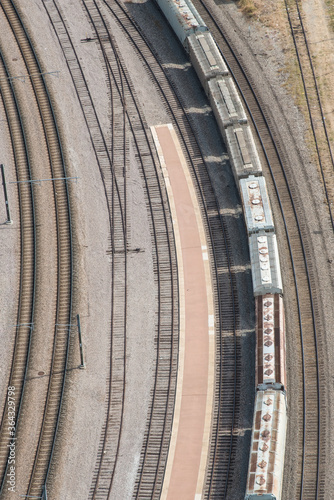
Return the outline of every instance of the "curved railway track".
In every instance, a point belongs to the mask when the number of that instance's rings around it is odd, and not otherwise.
[[[167,410],[167,419],[166,416],[166,408],[163,412],[163,407],[166,407],[166,386],[171,385],[167,374],[165,372],[164,381],[162,384],[160,373],[166,371],[166,367],[172,358],[174,357],[173,363],[175,368],[175,349],[177,344],[177,335],[172,340],[174,352],[172,356],[167,352],[171,349],[170,326],[163,335],[159,334],[158,339],[160,342],[160,346],[157,352],[158,356],[157,373],[155,394],[152,402],[151,415],[154,419],[152,424],[148,423],[147,432],[142,453],[140,472],[139,470],[134,497],[137,498],[158,498],[161,490],[162,482],[167,454],[168,445],[171,426],[171,415],[172,403]],[[234,422],[230,422],[236,417],[235,413],[237,397],[237,392],[235,391],[236,381],[234,374],[236,373],[235,362],[237,350],[235,333],[231,336],[231,330],[226,328],[227,336],[226,334],[225,344],[229,344],[229,348],[225,347],[224,354],[222,357],[225,369],[228,363],[233,363],[229,373],[233,373],[228,383],[232,388],[232,400],[234,402],[229,414],[229,422],[226,421],[224,429],[217,433],[217,440],[222,439],[226,439],[226,425],[229,427],[228,442],[228,450],[226,453],[226,443],[224,451],[230,458],[231,439],[229,436],[233,434],[233,426]],[[74,56],[74,49],[71,45],[69,33],[66,28],[66,23],[59,16],[59,8],[53,10],[53,15],[49,8],[50,2],[48,8],[49,15],[52,20],[65,54],[79,95],[84,86],[78,85],[79,80],[83,81],[84,77],[82,71],[78,69],[79,62]],[[226,276],[223,263],[224,258],[218,259],[218,264],[222,264],[219,268],[220,278],[220,287],[222,299],[219,304],[225,304],[225,314],[229,309],[229,314],[233,316],[232,322],[234,326],[236,322],[236,316],[235,307],[231,306],[231,300],[223,300],[228,298],[229,294],[227,291],[229,286],[231,286],[231,275]],[[210,222],[212,227],[218,227],[216,234],[216,248],[219,249],[224,246],[224,241],[221,235],[221,221],[217,212],[216,204],[211,192],[211,199],[207,203],[207,209],[210,214]],[[104,490],[98,491],[95,488],[101,473],[99,468],[94,478],[94,490],[91,490],[91,495],[96,494],[106,499],[110,486],[108,480],[103,482]],[[198,147],[195,143],[188,140],[185,148],[190,158],[194,149],[198,158],[197,175],[199,175],[203,160],[200,155]],[[157,84],[164,99],[165,105],[169,110],[169,102],[173,94],[165,82],[165,92],[161,88],[161,82]],[[150,64],[163,75],[161,67],[156,63],[155,59],[145,45]],[[147,183],[147,189],[154,192],[154,185],[149,188],[157,174],[155,172],[147,177],[143,176],[144,182]],[[178,108],[178,121],[183,122],[183,113],[179,103],[175,106]],[[95,13],[93,23],[98,15],[93,2],[85,2]],[[222,340],[220,335],[217,335],[217,351],[220,352]],[[151,213],[154,213],[156,201],[154,200],[149,203]],[[106,47],[102,52],[103,58],[111,47]],[[221,374],[217,376],[217,382],[218,392],[221,378]],[[117,20],[122,17],[122,13],[118,12]],[[217,403],[216,408],[217,416],[220,411]],[[134,41],[133,43],[140,54],[142,48],[139,50]],[[221,256],[225,255],[225,252],[216,252]],[[223,328],[219,323],[219,333]],[[227,380],[224,380],[225,386],[227,388]],[[146,164],[143,173],[148,169]],[[145,155],[141,155],[147,163]],[[225,410],[224,414],[226,419],[227,412]],[[106,41],[109,37],[106,37],[102,40]],[[189,135],[189,128],[187,128],[187,134]],[[132,22],[129,23],[133,30]],[[128,114],[133,117],[133,112]],[[97,20],[101,24],[101,18]],[[163,81],[165,81],[165,76],[162,77]],[[130,105],[127,100],[127,107]],[[168,430],[165,435],[164,430]],[[217,317],[221,317],[218,313]],[[164,414],[164,418],[160,417]],[[177,307],[176,302],[174,307]],[[173,102],[175,98],[173,95]],[[58,11],[57,17],[56,10]]]
[[[111,146],[109,151],[109,141],[103,131],[81,66],[62,12],[56,2],[50,2],[44,5],[59,41],[67,63],[90,135],[103,182],[109,216],[110,238],[112,265],[111,315],[112,319],[109,355],[109,376],[107,381],[104,425],[102,431],[99,447],[96,467],[91,488],[90,497],[95,498],[108,494],[115,465],[119,446],[124,401],[125,383],[126,324],[126,270],[127,250],[126,187],[126,122],[124,114],[124,109],[120,101],[124,101],[124,91],[117,95],[117,91],[113,91],[110,75],[106,67],[105,70],[109,88],[111,104]]]
[[[285,0],[285,5],[290,28],[295,48],[301,75],[312,133],[316,149],[318,164],[321,174],[332,226],[334,231],[334,223],[332,209],[334,198],[334,189],[332,179],[334,171],[334,161],[324,115],[320,93],[310,51],[306,32],[304,27],[300,5],[298,0],[289,1]]]
[[[300,403],[300,419],[303,423],[302,434],[298,439],[298,447],[301,451],[299,458],[298,469],[300,476],[298,495],[299,499],[322,498],[324,477],[324,468],[321,468],[320,451],[325,440],[324,416],[322,416],[321,406],[325,407],[324,391],[320,391],[320,381],[324,376],[319,365],[319,351],[322,346],[320,314],[315,291],[315,279],[309,244],[307,240],[306,222],[301,213],[297,194],[292,181],[292,171],[276,135],[272,132],[273,128],[268,112],[255,91],[255,86],[238,60],[222,25],[215,19],[215,15],[208,3],[194,2],[217,42],[241,93],[253,123],[267,162],[267,167],[271,175],[280,209],[290,254],[289,272],[293,279],[295,289],[296,311],[299,321],[301,351],[298,368],[302,371],[303,393]]]
[[[15,387],[15,399],[16,403],[15,422],[19,420],[27,372],[34,318],[34,305],[36,281],[36,230],[33,187],[30,181],[32,177],[27,142],[23,122],[13,86],[13,80],[9,79],[9,71],[1,51],[0,60],[0,90],[10,134],[16,169],[20,210],[21,266],[17,323],[11,371],[7,386]],[[0,466],[1,488],[2,492],[6,475],[8,456],[8,445],[12,437],[15,437],[16,433],[10,436],[7,430],[8,401],[6,397],[6,403],[3,410],[0,431]]]
[[[114,85],[126,105],[126,115],[135,145],[141,169],[141,174],[145,187],[150,214],[151,232],[153,239],[155,276],[157,289],[158,319],[156,335],[158,347],[157,351],[156,374],[153,392],[153,403],[151,409],[151,439],[154,432],[156,460],[160,460],[160,451],[162,447],[166,449],[168,445],[166,438],[170,430],[172,418],[170,398],[174,398],[178,341],[177,336],[178,309],[176,292],[177,288],[176,263],[170,216],[166,206],[166,197],[158,171],[153,145],[133,88],[123,62],[120,57],[117,47],[95,1],[84,1],[85,7],[101,48],[106,66],[112,77]],[[93,498],[110,498],[115,467],[110,471],[104,458],[100,461],[96,481],[99,485],[100,491],[95,487]],[[155,413],[159,413],[159,429],[153,429],[157,418]],[[105,490],[106,484],[109,489],[107,497]],[[161,413],[165,414],[165,418],[161,419]],[[161,435],[161,422],[164,428]],[[120,426],[119,435],[123,431]]]
[[[108,61],[98,30],[96,34],[102,49],[111,101],[112,127],[111,125],[112,157],[111,169],[112,181],[111,217],[112,221],[111,240],[112,272],[112,310],[111,351],[112,355],[110,366],[109,395],[106,407],[106,418],[102,433],[96,466],[90,492],[91,498],[109,498],[119,452],[124,412],[126,381],[126,349],[127,327],[127,255],[129,250],[127,240],[128,223],[127,214],[127,189],[126,184],[128,165],[127,156],[128,148],[127,137],[128,133],[127,120],[124,103],[127,99],[127,90],[124,84],[119,62],[117,58],[113,58],[112,67],[108,65]]]
[[[126,113],[128,136],[133,138],[137,157],[140,164],[143,182],[146,187],[147,204],[150,215],[150,222],[154,251],[153,255],[156,279],[157,295],[162,298],[159,302],[156,336],[157,348],[157,373],[164,372],[165,377],[157,382],[155,390],[157,397],[161,397],[160,409],[165,403],[166,384],[172,386],[171,395],[174,391],[178,340],[177,333],[178,329],[177,300],[173,293],[177,287],[176,264],[170,217],[166,198],[162,191],[161,180],[157,173],[156,158],[153,153],[152,144],[147,135],[147,125],[142,121],[141,113],[137,106],[135,95],[127,74],[117,52],[117,48],[94,2],[85,2],[84,5],[92,27],[100,46],[112,103],[118,102],[118,113],[125,113],[122,103],[126,102]],[[112,381],[109,388],[111,397],[114,392],[115,398],[109,397],[106,406],[106,416],[105,423],[102,433],[97,461],[89,498],[108,498],[110,494],[122,430],[122,405],[124,400],[125,382],[125,370],[119,374],[119,380]],[[65,55],[92,138],[92,142],[97,153],[97,158],[101,159],[98,148],[102,140],[106,144],[95,110],[82,69],[63,16],[57,3],[45,5]],[[127,167],[123,162],[117,166],[113,155],[109,157],[106,147],[103,154],[109,158],[101,171],[104,179],[108,169],[114,177],[118,167],[119,173],[114,183],[121,184],[123,169]],[[112,244],[111,252],[113,259],[119,258],[121,249]],[[110,197],[110,213],[114,211],[115,196]],[[125,361],[125,352],[118,351],[121,359]],[[107,197],[110,190],[105,183]],[[113,416],[113,420],[107,418],[109,414]],[[123,330],[123,343],[124,348],[125,336]],[[114,339],[115,332],[113,327],[112,335]],[[117,239],[114,234],[112,242]],[[115,368],[113,363],[112,376]]]
[[[126,215],[126,120],[124,114],[124,109],[121,103],[124,99],[124,89],[119,95],[113,90],[110,75],[106,67],[105,70],[109,88],[111,104],[111,138],[105,137],[79,59],[76,52],[65,20],[56,2],[48,2],[44,6],[57,36],[69,69],[91,139],[104,187],[105,196],[109,215],[111,268],[112,285],[111,294],[111,334],[109,350],[109,373],[106,390],[105,417],[98,452],[97,462],[93,478],[90,494],[92,498],[98,498],[106,494],[109,490],[118,452],[123,414],[125,383],[126,339],[126,320],[127,306],[126,302],[127,262],[127,227],[128,223]]]
[[[40,497],[45,490],[54,450],[64,391],[69,348],[69,338],[71,326],[72,298],[72,240],[69,193],[66,179],[66,171],[59,133],[51,99],[47,87],[43,73],[31,41],[14,2],[10,0],[2,0],[1,5],[2,13],[6,18],[15,38],[27,70],[43,126],[44,138],[49,159],[50,168],[48,177],[52,177],[57,234],[57,294],[53,344],[50,348],[50,373],[41,422],[39,435],[27,488],[27,495]],[[24,210],[30,210],[29,206],[25,206]]]
[[[208,479],[206,488],[211,495],[211,490],[227,491],[230,477],[232,475],[234,455],[237,438],[234,434],[234,427],[238,417],[239,405],[239,381],[238,377],[240,368],[239,349],[237,338],[238,308],[236,296],[235,280],[232,270],[232,254],[226,225],[217,208],[218,202],[214,194],[209,176],[204,167],[204,161],[182,104],[170,87],[170,83],[156,56],[149,47],[144,37],[120,2],[104,1],[108,8],[138,54],[155,84],[178,132],[185,155],[189,162],[198,198],[201,202],[207,231],[207,239],[212,242],[211,258],[213,263],[213,273],[216,278],[215,297],[216,295],[215,311],[217,320],[216,351],[217,367],[215,381],[215,399],[212,434],[212,445],[210,450]],[[152,489],[145,476],[153,473],[150,468],[145,472],[145,461],[138,477],[134,498],[158,498],[161,482]]]

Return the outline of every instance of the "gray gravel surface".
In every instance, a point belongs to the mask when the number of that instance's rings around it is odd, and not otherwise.
[[[52,492],[49,498],[74,500],[88,497],[104,415],[110,328],[110,261],[106,252],[109,247],[109,225],[102,184],[89,138],[67,69],[42,4],[39,0],[19,2],[26,15],[31,32],[39,46],[38,50],[46,71],[60,70],[60,78],[50,77],[50,87],[56,99],[70,174],[79,176],[80,180],[72,189],[75,220],[77,311],[81,314],[87,369],[83,371],[77,369],[79,362],[77,345],[73,344],[73,353],[66,404],[67,413],[62,425]],[[242,411],[238,424],[239,441],[237,451],[238,468],[229,499],[241,499],[244,492],[254,395],[254,310],[247,241],[239,198],[229,166],[225,147],[221,140],[206,98],[184,52],[171,33],[153,2],[126,4],[129,10],[154,46],[183,100],[200,143],[235,250],[233,261],[239,287],[240,317],[240,343],[243,359],[241,407]],[[240,14],[233,3],[224,3],[215,11],[231,26],[232,40],[261,91],[261,97],[267,104],[288,157],[294,168],[293,178],[301,213],[306,214],[308,238],[317,287],[316,298],[321,318],[321,359],[329,381],[334,375],[329,361],[334,353],[330,334],[333,328],[333,310],[331,303],[333,295],[332,248],[333,240],[318,173],[315,168],[304,140],[306,125],[293,100],[282,87],[286,77],[281,70],[285,56],[275,32],[258,24],[250,24]],[[130,498],[135,478],[146,418],[150,387],[153,379],[154,351],[153,339],[154,309],[153,273],[147,215],[137,163],[130,149],[129,211],[131,219],[131,245],[145,250],[129,258],[129,324],[127,350],[127,386],[124,427],[121,444],[122,450],[114,482],[113,499]],[[94,43],[84,44],[79,41],[92,33],[79,0],[60,0],[60,4],[67,18],[101,122],[108,131],[110,117],[107,90],[99,53]],[[111,18],[110,23],[128,68],[149,125],[170,121],[146,72]],[[294,368],[298,340],[292,334],[297,320],[288,306],[294,299],[289,278],[283,274],[286,302],[289,392],[289,417],[288,444],[293,443],[298,427],[296,418],[300,387]],[[3,278],[8,294],[0,294],[1,322],[11,323],[14,310],[7,307],[15,302],[15,287],[18,277],[17,253],[8,251],[18,245],[18,237],[13,228],[1,226],[0,236],[6,234],[1,247]],[[287,446],[284,500],[294,498],[295,446]],[[289,257],[282,223],[273,187],[269,186],[277,229],[282,267]],[[1,339],[7,350],[0,353],[0,385],[5,383],[12,332],[1,327]],[[331,429],[333,387],[326,383],[323,388],[329,401],[326,411],[326,428]],[[6,162],[11,163],[7,133],[0,121],[0,138]],[[329,435],[326,445],[326,460],[331,471],[334,458],[333,436]],[[325,491],[332,492],[333,478],[328,477]]]

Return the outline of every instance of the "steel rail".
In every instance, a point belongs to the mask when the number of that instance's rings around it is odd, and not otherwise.
[[[36,284],[36,230],[34,192],[33,186],[29,185],[18,188],[20,211],[21,255],[21,264],[17,321],[15,340],[11,370],[7,386],[14,386],[18,397],[18,404],[15,418],[16,426],[14,437],[16,436],[17,428],[20,418],[25,387],[31,346],[31,333],[33,328]],[[7,79],[9,87],[12,103],[7,103],[4,86],[6,82],[0,83],[0,89],[10,135],[18,179],[26,178],[31,179],[32,175],[26,136],[20,109],[12,80]],[[27,344],[24,348],[25,354],[25,364],[22,372],[16,358],[16,354],[21,348],[22,341]],[[7,399],[3,411],[0,428],[1,444],[6,420]],[[9,453],[7,448],[7,456],[5,468],[1,479],[0,496],[3,490],[8,469],[8,461]],[[26,269],[27,251],[29,255],[31,243],[32,245],[32,269]],[[9,71],[3,55],[0,50],[0,60],[6,74],[9,78]],[[29,331],[27,338],[22,337],[19,333],[22,326]],[[23,173],[21,156],[23,151],[25,157]],[[32,282],[27,283],[27,273],[31,275]],[[16,115],[18,124],[13,122],[12,114]],[[28,304],[29,314],[24,312]],[[15,139],[18,133],[21,139]]]
[[[95,109],[85,76],[63,16],[57,4],[53,0],[52,5],[55,9],[51,10],[51,2],[44,5],[61,47],[65,58],[91,139],[103,183],[106,201],[108,208],[111,239],[111,244],[113,249],[115,239],[114,232],[115,196],[113,195],[114,187],[116,184],[118,206],[116,212],[121,214],[121,224],[124,233],[125,227],[125,218],[117,179],[115,175],[114,146],[115,141],[114,136],[115,125],[114,112],[111,116],[111,150],[110,152]],[[110,362],[109,381],[106,421],[107,423],[105,427],[100,460],[104,457],[104,451],[106,447],[106,439],[111,408],[111,399],[112,389],[111,385],[112,379],[112,361]],[[111,97],[111,101],[113,101],[113,89],[110,80],[110,76],[108,71],[106,71]],[[114,304],[114,285],[115,281],[113,278],[112,283],[112,317],[114,322],[114,316],[113,312]],[[117,252],[112,250],[113,255],[112,268],[112,276],[115,276],[114,263],[114,259]],[[108,185],[111,174],[111,194]],[[97,482],[94,487],[93,496],[95,496],[97,486]],[[126,243],[124,253],[126,257]],[[123,136],[125,142],[125,133]]]
[[[126,384],[126,361],[127,339],[127,254],[128,250],[127,227],[127,155],[127,130],[125,106],[124,107],[125,97],[125,90],[119,60],[115,53],[119,75],[121,82],[120,98],[123,103],[123,143],[124,159],[122,167],[123,172],[120,172],[124,179],[123,209],[124,217],[124,275],[125,279],[124,302],[124,334],[123,357],[123,381],[122,386],[123,394],[121,406],[120,430],[117,442],[117,447],[115,452],[116,458],[115,464],[112,471],[108,492],[108,497],[110,496],[118,455],[119,457],[120,443],[122,434],[124,415],[124,411]],[[115,77],[113,71],[108,63],[108,57],[102,48],[104,62],[108,72],[108,79],[111,93],[113,93],[113,88],[111,80],[111,75],[115,82]],[[116,269],[114,263],[116,257],[115,232],[115,224],[113,224],[112,240],[113,258],[113,283],[115,283]],[[107,442],[107,431],[106,429],[101,457],[103,458]],[[113,171],[113,180],[114,186],[117,181],[115,165]],[[93,497],[94,499],[98,486],[98,479],[97,477]],[[115,221],[115,213],[114,200],[115,196],[113,196],[113,213],[112,217]],[[115,142],[115,126],[112,131],[113,141],[113,145]],[[113,287],[113,295],[117,295],[114,285]],[[101,48],[103,47],[99,35],[98,35]],[[108,412],[112,411],[109,404]],[[107,417],[107,426],[110,421]]]
[[[69,342],[71,326],[73,279],[73,253],[70,204],[68,186],[66,181],[53,181],[56,220],[58,236],[58,278],[55,333],[50,376],[41,429],[33,467],[28,488],[28,494],[32,493],[41,494],[45,490],[52,459],[54,452],[64,392],[69,350]],[[57,177],[56,172],[60,172],[61,176],[66,177],[66,170],[59,132],[51,98],[46,83],[45,78],[32,43],[16,6],[13,0],[2,0],[2,7],[15,37],[29,74],[39,73],[36,77],[31,76],[31,80],[44,129],[50,164],[53,177]],[[59,345],[59,328],[60,324],[65,324],[67,333],[65,337],[65,353]],[[56,381],[54,363],[60,356],[61,370],[62,375],[60,389]],[[50,439],[50,434],[45,434],[46,425],[50,425],[55,429]],[[57,399],[57,409],[49,410],[53,398]],[[45,447],[46,441],[48,450],[44,456],[40,453],[42,446]],[[65,208],[60,205],[62,196],[65,200]],[[66,232],[67,243],[63,241],[64,228]],[[39,468],[39,478],[38,480],[35,474]],[[67,284],[63,288],[63,283]]]
[[[188,144],[184,139],[183,134],[178,121],[170,103],[170,101],[149,64],[146,60],[145,56],[141,54],[141,50],[137,43],[124,27],[123,22],[120,15],[116,15],[109,2],[104,0],[104,2],[112,13],[118,23],[127,34],[131,42],[136,49],[147,69],[150,73],[164,99],[165,104],[173,118],[178,130],[188,157],[193,167],[193,173],[198,189],[197,193],[202,202],[208,226],[207,226],[210,236],[211,241],[213,241],[213,237],[205,201],[200,185],[199,175],[194,166]],[[226,480],[227,485],[230,469],[232,450],[237,392],[236,393],[237,383],[237,360],[236,337],[236,314],[235,291],[231,291],[232,298],[233,320],[234,354],[234,379],[233,402],[233,408],[231,422],[231,432],[228,456],[228,467]],[[152,55],[153,51],[146,40],[145,36],[133,21],[120,2],[116,2],[122,13],[136,28]],[[227,250],[228,260],[228,269],[230,284],[232,288],[233,276],[231,270],[231,250]],[[222,215],[219,214],[220,221],[225,243],[227,243],[226,230],[224,226]],[[184,110],[181,101],[175,93],[173,96],[180,107]],[[219,332],[223,331],[222,324],[222,314],[219,314]],[[218,299],[219,308],[222,303],[220,296],[221,291],[218,286],[218,293],[217,295]],[[219,419],[222,412],[221,403],[219,399],[219,405],[217,419]],[[161,71],[165,74],[156,54],[154,56]],[[213,244],[213,259],[215,263],[217,259]],[[188,126],[192,130],[191,124],[186,114],[185,115]],[[219,281],[217,275],[217,264],[214,264],[215,272],[217,281]],[[218,437],[219,426],[217,424],[217,430],[215,442],[217,443]],[[214,451],[214,461],[217,454],[217,444]],[[219,358],[220,370],[222,367],[222,357]],[[200,149],[194,133],[196,145],[199,151]],[[218,205],[218,201],[214,193],[216,207]],[[221,384],[221,376],[218,376],[219,384]],[[222,344],[222,338],[219,334],[220,342]]]
[[[100,482],[107,481],[108,498],[110,494],[119,451],[123,425],[126,382],[126,340],[127,334],[126,330],[127,316],[127,233],[126,200],[126,149],[127,126],[126,128],[125,93],[121,64],[114,49],[118,75],[118,79],[115,74],[109,63],[98,27],[85,1],[84,4],[85,10],[96,35],[103,57],[105,67],[107,71],[107,78],[109,90],[111,94],[113,124],[114,126],[114,113],[115,99],[112,95],[117,94],[122,108],[123,136],[123,164],[119,175],[124,177],[123,200],[119,199],[121,211],[125,214],[122,219],[123,223],[123,233],[122,237],[124,249],[116,251],[116,242],[120,239],[120,234],[116,239],[115,208],[114,187],[117,181],[117,160],[113,161],[112,170],[112,220],[114,221],[111,234],[112,250],[112,343],[116,333],[116,323],[119,323],[119,318],[116,322],[115,300],[123,293],[115,291],[116,273],[118,278],[122,270],[117,267],[116,254],[120,253],[119,258],[124,253],[124,280],[125,284],[123,294],[124,305],[121,332],[123,339],[122,352],[116,356],[124,358],[122,363],[121,385],[122,389],[121,394],[118,398],[118,407],[120,402],[121,409],[117,411],[113,409],[115,402],[111,396],[115,391],[113,380],[113,373],[116,369],[112,358],[110,364],[109,397],[105,427],[103,431],[102,447],[93,484],[92,499],[100,497]],[[116,440],[116,447],[112,446],[114,450],[114,457],[110,465],[110,455],[106,456],[108,444],[111,439],[110,435],[117,424],[118,430]],[[102,470],[105,460],[108,460],[108,475],[107,480]],[[112,130],[112,144],[115,144],[115,126]],[[101,16],[101,22],[105,30],[108,31]],[[114,148],[112,148],[112,157],[115,158]],[[109,419],[112,412],[113,422]],[[106,490],[102,483],[101,489]],[[113,91],[115,86],[118,92]],[[120,127],[117,125],[118,133]],[[112,348],[111,353],[116,350]]]
[[[129,121],[130,121],[130,128],[134,137],[136,145],[136,149],[140,152],[140,148],[135,135],[132,124],[132,120],[127,111],[126,113]],[[162,296],[160,278],[160,273],[158,279],[159,284],[158,291],[159,296]],[[160,253],[156,252],[157,266],[158,270],[160,266],[159,261],[159,254]],[[152,204],[151,199],[149,192],[150,191],[147,182],[146,184],[146,189],[148,193],[150,200],[150,205]],[[153,152],[150,148],[150,143],[147,136],[146,137],[147,142],[150,150],[151,155],[153,159]],[[156,237],[156,229],[153,229],[155,236],[154,236],[156,241],[155,244],[156,248],[158,248]],[[143,122],[141,124],[145,134],[146,135],[145,131],[146,127],[145,127]],[[142,121],[138,107],[137,109],[138,115],[140,120]],[[169,250],[171,268],[172,268],[171,261],[171,253]],[[115,53],[116,58],[119,59],[119,54]],[[161,304],[161,300],[159,297],[158,300],[159,305]],[[156,376],[155,381],[155,385],[159,377]],[[173,303],[171,306],[172,311],[174,310]],[[156,368],[156,374],[158,370],[158,362]],[[108,66],[110,69],[110,63],[108,60]],[[153,227],[155,226],[154,219],[153,221]],[[128,80],[126,83],[130,87]],[[112,484],[113,474],[111,478],[111,482]],[[173,318],[171,318],[171,323],[173,322]],[[161,313],[159,311],[159,318]],[[156,394],[156,387],[154,391]],[[123,67],[121,71],[124,71]],[[173,343],[171,340],[171,345]],[[173,296],[173,292],[171,295]],[[170,377],[169,382],[170,384]],[[126,74],[125,77],[126,79]],[[135,105],[137,108],[136,104]],[[160,331],[160,326],[159,329]],[[171,359],[172,361],[172,356]],[[109,492],[110,494],[110,489]]]
[[[332,211],[331,210],[323,168],[318,144],[313,120],[306,85],[299,53],[295,38],[288,6],[285,0],[285,4],[289,23],[292,35],[297,57],[304,89],[312,131],[316,147],[320,169],[323,182],[330,215],[331,222],[334,230]],[[319,472],[320,468],[320,452],[319,454],[320,446],[320,424],[318,430],[318,451],[317,458],[316,493],[315,498],[318,499]],[[302,464],[302,479],[300,493],[300,500],[303,498],[304,486],[304,479],[305,457],[303,453]],[[303,444],[305,449],[306,433],[306,429],[303,427]],[[318,420],[320,423],[320,399],[319,397],[318,406]],[[319,378],[319,374],[317,382],[318,386],[318,392],[320,387]],[[318,95],[320,108],[322,114],[322,108],[320,102],[320,96]],[[304,394],[304,398],[306,398],[306,394]],[[312,72],[313,70],[313,64],[312,66]],[[316,93],[318,94],[318,88]],[[326,131],[326,137],[327,135],[327,129]]]
[[[223,40],[247,85],[247,89],[251,91],[255,103],[257,107],[251,110],[249,102],[245,95],[244,84],[240,83],[226,57],[226,53],[220,48],[221,52],[242,97],[255,129],[268,165],[282,216],[288,246],[292,265],[292,269],[296,292],[300,330],[300,336],[302,348],[303,394],[303,444],[302,461],[301,484],[301,493],[300,497],[302,500],[302,491],[304,479],[305,445],[306,447],[306,420],[307,416],[306,403],[306,390],[305,386],[306,374],[306,360],[304,350],[304,344],[301,307],[301,301],[298,289],[298,281],[291,240],[286,216],[284,212],[283,203],[279,191],[278,183],[275,178],[275,172],[272,164],[274,160],[268,157],[273,156],[269,152],[270,146],[273,148],[283,176],[291,203],[305,266],[307,283],[311,308],[311,315],[315,347],[316,367],[317,399],[318,429],[317,427],[317,452],[319,457],[320,451],[320,425],[321,421],[320,416],[320,402],[321,398],[320,389],[319,363],[318,354],[316,321],[315,316],[315,309],[312,291],[309,267],[301,226],[298,216],[297,211],[289,183],[283,158],[272,132],[269,122],[263,110],[264,106],[260,102],[253,85],[250,81],[245,70],[237,57],[229,40],[221,25],[216,19],[211,9],[206,2],[195,0],[195,4],[200,5],[210,17],[208,26],[214,26]],[[265,141],[262,137],[260,129],[261,124],[258,124],[262,119],[271,140],[271,144],[266,145]],[[317,471],[316,490],[318,493],[318,485],[319,469]],[[255,111],[259,112],[261,120],[255,116]]]
[[[143,120],[142,116],[135,98],[134,99],[134,105],[142,127],[146,142],[149,148],[151,158],[154,158],[152,147],[146,131],[147,127]],[[153,392],[157,395],[158,388],[157,384],[158,380],[159,367],[161,363],[159,363],[160,355],[159,357],[159,349],[157,353],[156,374]],[[158,300],[159,310],[160,312],[161,303],[160,296],[162,296],[162,284],[160,281],[160,272],[158,278]],[[136,142],[136,137],[135,130],[133,129],[131,117],[127,111],[130,127],[133,133]],[[157,231],[156,233],[154,218],[152,218],[154,237],[156,241],[156,249],[159,249],[156,238]],[[149,192],[148,180],[142,166],[146,187],[147,192]],[[161,268],[159,262],[160,261],[159,252],[156,252],[157,265],[157,269]],[[126,72],[123,73],[128,86],[131,90],[131,86]],[[171,292],[172,301],[171,306],[171,310],[174,311],[173,299],[174,295],[173,288]],[[158,325],[158,337],[157,342],[160,342],[160,330],[161,326]],[[149,195],[150,210],[153,211],[151,196]],[[170,266],[172,269],[171,254],[170,249],[168,252],[169,256]],[[171,325],[171,331],[173,332],[173,326],[174,320],[172,316],[170,321]],[[171,354],[173,348],[173,333],[170,344]],[[151,409],[151,419],[154,412],[154,404],[152,404]],[[164,211],[165,226],[167,227],[166,212]],[[159,182],[159,192],[162,199],[161,186]],[[160,441],[160,451],[163,444],[163,437]],[[171,381],[170,374],[168,380],[168,384],[170,387]],[[172,353],[170,357],[170,362],[173,363]],[[166,234],[170,234],[170,230],[166,229]],[[169,238],[169,250],[171,246],[171,242]],[[168,389],[168,399],[171,391]],[[137,145],[138,152],[140,150],[138,143]],[[158,312],[159,319],[162,313]],[[169,370],[169,374],[171,373],[172,365]],[[127,102],[127,110],[129,106]],[[168,406],[168,400],[167,402],[167,408]],[[131,92],[134,97],[132,90]],[[141,157],[140,160],[142,162]],[[172,279],[171,283],[173,283]]]
[[[113,152],[114,148],[113,141],[113,134],[111,137],[111,143],[110,150],[94,105],[87,81],[79,58],[74,46],[67,26],[56,0],[42,2],[58,40],[64,56],[84,118],[100,172],[104,188],[105,196],[109,214],[111,213],[110,202],[107,191],[105,178],[106,174],[105,159],[106,157],[108,168],[113,165]],[[118,183],[116,183],[118,200],[120,197]],[[51,11],[51,5],[53,5],[55,10],[56,16]],[[111,129],[114,128],[112,115]],[[112,224],[109,220],[110,230],[111,231]],[[56,24],[62,25],[57,29]],[[123,212],[121,215],[123,221]]]

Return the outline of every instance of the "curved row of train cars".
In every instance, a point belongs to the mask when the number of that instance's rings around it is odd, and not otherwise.
[[[285,321],[282,295],[283,291],[275,229],[266,183],[248,119],[232,78],[221,54],[209,30],[191,2],[187,0],[156,0],[166,18],[187,52],[199,79],[208,97],[222,136],[227,147],[234,176],[240,192],[248,235],[256,313],[256,395],[250,455],[245,500],[281,500],[287,419],[286,394],[285,339]]]

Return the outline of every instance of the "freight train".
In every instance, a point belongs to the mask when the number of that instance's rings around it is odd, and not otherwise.
[[[163,13],[188,54],[204,90],[209,100],[222,137],[227,147],[234,177],[240,193],[249,242],[253,287],[256,307],[256,394],[251,446],[245,500],[281,500],[287,420],[286,393],[285,328],[283,290],[275,229],[266,183],[261,164],[247,116],[227,66],[208,28],[190,0],[156,0]]]

